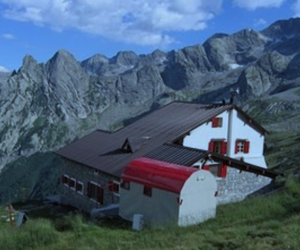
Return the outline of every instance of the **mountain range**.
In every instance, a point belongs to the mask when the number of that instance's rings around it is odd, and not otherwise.
[[[0,73],[0,171],[7,164],[23,156],[27,157],[36,153],[45,153],[56,149],[73,141],[94,129],[116,130],[144,113],[175,100],[191,101],[207,103],[228,100],[232,89],[240,89],[236,102],[272,131],[295,130],[299,129],[300,88],[300,18],[276,21],[264,30],[245,29],[233,34],[215,34],[203,43],[168,52],[158,50],[146,55],[138,55],[131,51],[124,51],[111,58],[97,54],[81,62],[66,50],[59,50],[47,63],[38,63],[30,54],[24,57],[21,68],[10,73]]]

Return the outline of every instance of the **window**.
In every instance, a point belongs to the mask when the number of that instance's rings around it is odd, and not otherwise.
[[[104,190],[99,184],[92,182],[88,182],[88,189],[87,196],[93,200],[102,204],[104,203]]]
[[[224,139],[218,140],[214,139],[210,141],[209,146],[209,151],[212,152],[224,155],[227,153],[227,143]]]
[[[147,186],[144,186],[143,194],[146,196],[152,197],[152,188]]]
[[[110,191],[114,193],[112,194],[119,196],[119,189],[120,183],[116,181],[109,181],[108,186]]]
[[[75,190],[76,180],[74,178],[70,178],[68,183],[70,188],[74,190]]]
[[[62,178],[62,183],[66,186],[68,186],[69,178],[69,176],[67,175],[63,175]]]
[[[119,183],[115,182],[113,184],[113,192],[115,193],[119,193]]]
[[[238,139],[239,140],[236,140],[235,151],[236,155],[238,153],[249,153],[250,143],[248,140],[242,140]]]
[[[223,122],[223,118],[221,117],[214,117],[212,120],[212,127],[214,128],[218,127],[222,127]]]
[[[126,181],[123,181],[121,184],[121,188],[125,189],[126,190],[130,190],[130,182]]]
[[[81,194],[83,194],[83,183],[78,181],[76,184],[76,191]]]

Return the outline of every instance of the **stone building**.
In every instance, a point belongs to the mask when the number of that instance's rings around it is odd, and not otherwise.
[[[65,166],[62,170],[61,178],[63,187],[62,201],[85,211],[90,211],[94,208],[104,207],[114,203],[118,203],[121,175],[125,168],[131,161],[140,157],[144,157],[190,167],[199,168],[210,171],[214,174],[218,184],[218,203],[229,202],[240,200],[259,189],[270,183],[271,179],[275,178],[278,174],[267,169],[266,163],[263,154],[264,139],[267,131],[235,105],[209,105],[174,102],[145,116],[133,123],[115,132],[97,130],[73,143],[60,149],[56,153],[65,159]]]

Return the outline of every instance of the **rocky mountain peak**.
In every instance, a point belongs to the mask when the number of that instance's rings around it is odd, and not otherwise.
[[[37,61],[30,55],[25,55],[23,59],[21,70],[24,71],[31,72],[37,65]]]
[[[103,66],[108,64],[109,63],[109,59],[105,56],[101,54],[97,54],[81,62],[81,66],[87,70],[88,71],[97,74],[101,74],[101,70],[103,67]]]
[[[73,55],[69,52],[63,49],[60,50],[59,49],[49,61],[52,64],[56,63],[57,64],[75,63],[76,62],[77,64],[77,61]]]
[[[0,157],[0,168],[7,162],[17,157],[21,154],[29,155],[40,150],[51,150],[72,140],[77,136],[82,135],[82,131],[99,128],[114,130],[114,124],[121,124],[125,119],[141,113],[159,103],[167,103],[174,100],[180,100],[212,102],[228,98],[230,87],[239,86],[243,99],[264,97],[291,88],[300,87],[300,38],[299,32],[300,18],[283,21],[278,21],[265,30],[258,32],[251,29],[245,29],[230,35],[221,33],[213,35],[203,45],[198,44],[166,53],[160,50],[156,50],[146,55],[138,55],[131,51],[120,52],[112,58],[97,54],[79,63],[72,54],[65,50],[60,50],[45,64],[38,64],[33,57],[28,55],[24,57],[23,64],[20,70],[6,76],[0,75],[0,94],[2,98],[0,105],[0,115],[3,119],[0,123],[0,147],[6,155],[11,157]]]
[[[135,53],[132,51],[125,51],[121,52],[118,52],[117,55],[110,59],[110,63],[113,64],[120,64],[126,66],[133,66],[137,64],[139,60],[139,56]]]
[[[277,39],[281,37],[290,37],[299,36],[300,34],[300,29],[299,31],[300,23],[300,18],[292,18],[288,20],[280,20],[275,22],[265,29],[260,32],[267,36],[274,39]]]

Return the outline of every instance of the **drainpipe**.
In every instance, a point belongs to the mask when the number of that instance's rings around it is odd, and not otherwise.
[[[232,142],[233,137],[232,139],[233,123],[233,110],[232,108],[229,112],[228,119],[228,129],[227,146],[227,155],[228,157],[232,157],[231,154],[231,149],[233,141]]]

